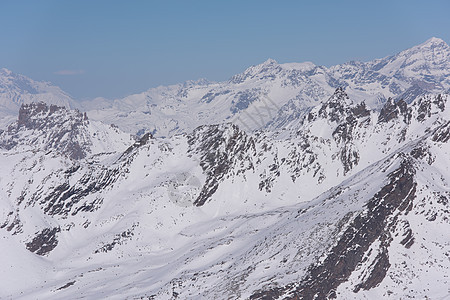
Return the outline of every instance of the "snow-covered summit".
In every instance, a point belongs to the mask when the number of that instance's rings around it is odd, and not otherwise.
[[[8,70],[10,69],[4,68],[0,68],[0,75],[3,76],[7,76],[12,74],[12,71]]]
[[[447,48],[449,47],[447,43],[443,40],[440,38],[435,37],[431,37],[430,39],[419,45],[412,48],[439,48],[437,47]]]
[[[440,77],[448,74],[448,70],[450,66],[450,48],[443,40],[436,38],[432,38],[423,43],[401,52],[393,56],[373,62],[372,68],[379,69],[380,73],[387,76],[406,77],[411,81],[415,80],[424,84],[439,84],[439,81],[446,79]]]

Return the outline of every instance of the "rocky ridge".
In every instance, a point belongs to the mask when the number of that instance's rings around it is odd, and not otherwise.
[[[2,175],[0,183],[1,209],[0,229],[5,257],[16,262],[15,270],[28,269],[27,290],[13,284],[1,296],[12,297],[20,294],[34,298],[55,298],[81,296],[89,297],[115,295],[161,299],[180,298],[243,298],[260,299],[325,297],[342,299],[369,297],[422,297],[426,295],[446,296],[448,261],[446,234],[448,230],[448,176],[449,104],[447,94],[426,95],[410,103],[389,99],[380,110],[371,110],[364,103],[352,100],[344,88],[337,88],[331,97],[311,109],[287,129],[276,133],[263,131],[248,133],[232,123],[200,126],[190,133],[161,138],[147,134],[135,142],[116,128],[96,123],[78,111],[39,103],[21,106],[18,120],[0,134]],[[45,277],[21,263],[29,261],[47,271]],[[4,265],[4,270],[9,270],[11,282],[22,274]]]

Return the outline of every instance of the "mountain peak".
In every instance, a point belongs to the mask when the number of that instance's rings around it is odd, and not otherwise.
[[[308,115],[307,118],[308,121],[315,121],[318,117],[323,119],[327,119],[332,122],[340,122],[346,118],[350,112],[353,103],[345,91],[343,87],[337,87],[333,95],[320,105],[314,107]]]
[[[448,46],[445,41],[439,38],[435,37],[432,37],[420,45],[419,46],[436,45],[444,45]]]
[[[419,52],[424,53],[430,53],[438,51],[444,53],[450,53],[450,48],[446,42],[439,38],[433,37],[418,45],[407,50],[404,51],[406,52],[410,52],[415,53]]]
[[[317,66],[313,63],[308,61],[300,63],[285,63],[281,64],[281,67],[286,70],[297,70],[302,72],[306,72],[311,70],[315,68]]]
[[[427,86],[428,91],[440,86],[435,81],[440,81],[448,76],[450,52],[450,48],[441,38],[432,37],[423,43],[410,48],[389,57],[371,62],[372,66],[374,70],[385,76],[404,80],[413,84],[418,82],[423,83],[422,86]],[[397,89],[393,86],[393,90]],[[399,93],[393,93],[398,95]]]
[[[346,90],[342,87],[337,87],[333,95],[325,102],[328,103],[340,103],[346,105],[351,105],[353,104],[349,97],[345,91]]]
[[[241,83],[251,78],[265,79],[270,78],[274,79],[274,71],[275,73],[281,69],[280,65],[274,60],[269,58],[264,62],[262,64],[254,65],[246,69],[243,73],[235,75],[230,79],[231,82],[236,83]]]
[[[0,75],[8,76],[12,74],[13,72],[10,70],[6,68],[0,68]]]
[[[271,58],[269,58],[261,65],[271,65],[278,64],[277,61]]]
[[[18,145],[29,145],[33,150],[40,149],[47,151],[54,150],[64,154],[73,159],[80,159],[86,157],[89,150],[88,145],[91,142],[86,138],[86,127],[89,122],[86,113],[82,113],[77,110],[69,110],[64,107],[60,107],[55,105],[49,105],[43,102],[35,102],[28,104],[22,104],[19,111],[18,120],[9,126],[7,130],[0,137],[0,147],[7,149],[11,149]]]
[[[52,105],[54,104],[49,105],[43,102],[33,102],[28,104],[22,104],[19,111],[18,122],[18,126],[23,126],[29,129],[43,128],[43,127],[49,119],[55,112],[63,116],[61,117],[67,117],[78,118],[83,121],[87,121],[87,117],[86,113],[83,114],[77,110],[72,112],[63,106]]]

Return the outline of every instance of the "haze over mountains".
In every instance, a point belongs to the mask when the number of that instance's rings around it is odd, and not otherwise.
[[[273,59],[249,68],[226,82],[214,83],[204,80],[157,88],[121,99],[76,102],[58,88],[2,69],[0,80],[1,117],[0,138],[0,280],[4,282],[0,297],[19,299],[103,298],[162,299],[390,299],[421,298],[442,299],[450,296],[450,241],[447,236],[450,229],[450,47],[440,39],[433,38],[422,44],[389,57],[368,62],[352,62],[327,68],[309,63],[278,64]]]

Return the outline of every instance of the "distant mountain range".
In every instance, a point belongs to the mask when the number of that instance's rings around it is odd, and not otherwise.
[[[366,63],[354,62],[329,68],[319,67],[309,63],[281,65],[272,60],[251,68],[223,83],[191,82],[169,87],[161,87],[114,101],[105,100],[77,103],[58,88],[2,70],[2,112],[8,119],[15,112],[14,120],[0,128],[0,262],[0,299],[76,299],[81,298],[158,299],[444,299],[450,296],[450,240],[450,142],[449,47],[441,40],[433,38],[424,43],[391,57]]]
[[[293,115],[301,115],[309,108],[331,96],[337,87],[344,87],[347,94],[357,102],[364,101],[371,109],[379,109],[389,97],[396,100],[403,99],[408,103],[427,93],[449,92],[450,86],[450,48],[442,39],[432,38],[424,43],[389,57],[368,62],[351,62],[327,68],[309,63],[294,63],[280,64],[270,59],[259,65],[251,67],[227,81],[216,83],[205,80],[191,81],[176,85],[149,89],[145,92],[114,100],[109,100],[102,98],[82,102],[72,101],[69,96],[58,88],[46,83],[37,82],[4,69],[0,73],[0,114],[9,121],[17,114],[20,104],[38,101],[76,108],[87,112],[90,119],[116,125],[124,131],[136,134],[150,131],[156,136],[170,136],[177,133],[188,132],[201,125],[229,121],[251,130],[262,128],[270,123],[273,129],[287,126]],[[3,121],[0,126],[8,123]]]

